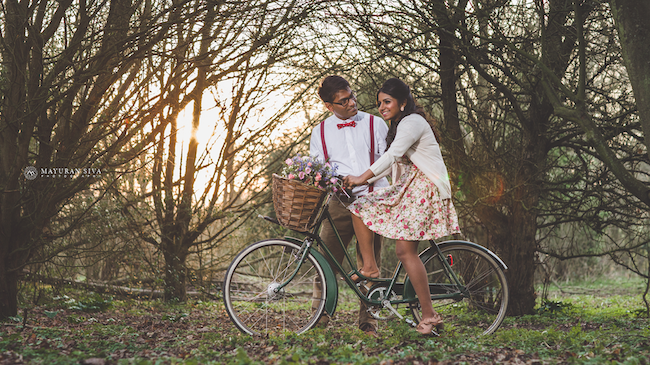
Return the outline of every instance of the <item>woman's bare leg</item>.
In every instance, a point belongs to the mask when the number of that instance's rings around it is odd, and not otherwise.
[[[363,266],[360,270],[365,276],[372,277],[379,277],[379,271],[377,263],[375,260],[374,247],[374,234],[363,222],[358,216],[352,214],[352,220],[356,237],[357,239],[360,252],[363,259]]]
[[[422,313],[422,323],[433,321],[436,323],[440,322],[440,317],[437,312],[433,309],[431,300],[426,271],[424,265],[418,256],[417,248],[418,246],[418,241],[406,241],[396,240],[396,255],[402,263],[408,275],[420,302]]]

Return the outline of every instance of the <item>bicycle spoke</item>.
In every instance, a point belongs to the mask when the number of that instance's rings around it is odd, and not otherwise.
[[[462,331],[476,329],[481,333],[486,334],[494,332],[498,327],[503,319],[507,305],[507,287],[504,273],[492,258],[481,249],[461,241],[455,241],[447,244],[441,244],[442,258],[435,254],[425,263],[430,284],[432,284],[433,302],[434,308],[453,325],[462,324],[458,329]],[[448,260],[452,270],[461,285],[465,288],[466,292],[460,292],[460,288],[454,289],[456,282],[453,278],[453,274],[446,271],[442,260]],[[441,292],[449,294],[458,293],[460,297],[452,299],[438,299]],[[419,321],[420,310],[418,305],[412,309],[413,316]]]
[[[313,282],[325,283],[324,273],[310,254],[299,268],[300,260],[294,253],[299,252],[300,246],[283,240],[269,240],[256,243],[243,252],[233,261],[224,281],[224,299],[227,311],[239,329],[250,334],[280,333],[286,330],[301,333],[312,327],[324,309],[326,290],[322,291],[320,297],[313,298]]]

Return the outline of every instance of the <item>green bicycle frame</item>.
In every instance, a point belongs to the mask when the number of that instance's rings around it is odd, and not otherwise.
[[[460,243],[474,247],[484,252],[490,256],[503,271],[507,270],[508,268],[502,260],[491,251],[482,246],[472,242],[460,240],[453,240],[441,242],[440,245],[431,240],[430,242],[430,246],[421,253],[420,254],[421,261],[424,262],[428,261],[432,256],[437,254],[443,264],[447,276],[457,285],[449,284],[443,286],[460,289],[460,293],[444,294],[432,294],[431,298],[435,300],[438,299],[445,299],[447,298],[458,299],[462,296],[468,296],[465,286],[460,283],[458,278],[446,259],[442,258],[442,252],[439,246],[456,243]],[[415,292],[409,278],[407,278],[404,284],[404,289],[403,298],[415,298]],[[429,283],[430,289],[439,288],[443,285]],[[451,278],[449,275],[451,272]]]
[[[310,253],[320,265],[324,272],[326,284],[326,293],[327,293],[325,305],[325,310],[331,317],[335,312],[338,301],[338,287],[336,277],[330,265],[327,260],[318,250],[314,250],[311,244],[308,249],[305,249],[295,272],[291,275],[289,279],[280,285],[278,289],[287,285],[293,278],[302,264],[303,264],[306,259],[308,254]],[[306,242],[301,241],[297,238],[285,236],[284,239],[299,245],[304,245]]]
[[[460,300],[464,296],[470,297],[466,289],[466,288],[460,281],[452,269],[448,261],[443,258],[440,248],[433,240],[430,240],[430,246],[420,254],[420,258],[423,263],[427,261],[431,257],[437,254],[441,263],[442,263],[446,276],[456,285],[450,284],[446,285],[429,283],[430,294],[433,289],[443,286],[448,286],[456,290],[455,292],[451,292],[448,294],[431,294],[431,299],[433,300],[448,299]],[[404,292],[402,295],[405,300],[409,299],[412,301],[416,299],[416,294],[409,277],[406,277],[404,285]]]
[[[310,232],[300,232],[307,236],[302,240],[292,237],[284,237],[285,240],[301,246],[301,253],[297,267],[287,280],[275,290],[279,290],[288,284],[295,276],[310,253],[319,264],[324,272],[326,283],[326,297],[325,310],[330,316],[334,314],[338,300],[338,284],[332,265],[341,273],[345,272],[341,263],[337,262],[329,248],[325,245],[320,237],[316,234],[322,225],[323,221],[328,220],[333,229],[339,243],[343,248],[343,242],[334,224],[328,209],[329,202],[332,195],[330,194],[325,201],[314,226]],[[448,261],[442,257],[442,252],[436,241],[430,240],[430,246],[419,255],[423,263],[429,260],[432,256],[437,254],[447,276],[452,284],[429,283],[432,300],[449,299],[460,300],[464,297],[469,297],[469,294],[452,269]],[[397,282],[397,278],[402,268],[403,263],[399,262],[391,278],[381,279],[373,279],[373,283],[387,285],[387,291],[401,295],[403,299],[391,300],[391,304],[413,303],[417,300],[416,293],[408,276],[403,284]],[[343,275],[348,286],[354,290],[358,297],[369,305],[380,305],[381,301],[369,299],[348,275]],[[502,260],[488,250],[481,246],[467,241],[445,241],[439,245],[444,245],[449,243],[460,242],[474,246],[489,254],[502,269],[507,269]],[[347,251],[343,250],[345,257],[351,268],[355,267]],[[450,288],[443,294],[432,294],[441,288]],[[314,248],[314,243],[321,246],[325,254],[323,254]],[[360,275],[358,269],[352,269],[355,274]]]

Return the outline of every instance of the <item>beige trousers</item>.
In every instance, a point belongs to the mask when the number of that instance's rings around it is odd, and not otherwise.
[[[328,221],[325,221],[321,230],[320,235],[324,243],[332,253],[337,262],[341,264],[345,256],[345,252],[354,235],[354,230],[351,216],[352,214],[346,207],[349,203],[341,203],[338,199],[334,198],[330,201],[329,211],[334,223],[344,245],[342,248],[335,233]],[[360,328],[365,323],[370,324],[377,328],[377,320],[373,318],[367,311],[367,307],[364,302],[360,300],[360,306],[358,314],[358,324]],[[374,251],[376,262],[380,269],[381,257],[382,237],[378,235],[374,235]],[[360,268],[364,265],[357,243],[356,251],[357,267]],[[315,298],[319,296],[321,290],[320,283],[314,283]],[[319,324],[326,325],[329,320],[329,316],[325,315],[320,320]],[[336,268],[335,264],[330,262],[333,269]]]

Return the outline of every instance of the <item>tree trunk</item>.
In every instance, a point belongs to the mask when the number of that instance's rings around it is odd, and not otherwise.
[[[491,192],[479,167],[482,162],[476,162],[465,152],[464,138],[461,131],[458,110],[456,70],[459,62],[458,56],[454,50],[454,44],[458,42],[454,35],[455,29],[449,20],[446,5],[440,0],[434,1],[439,27],[440,74],[444,120],[443,125],[443,136],[440,142],[448,150],[445,159],[451,174],[456,176],[463,175],[468,182],[463,189],[468,201],[479,203],[475,206],[476,216],[487,232],[487,242],[477,242],[487,246],[498,254],[508,267],[507,276],[510,294],[509,314],[514,315],[530,314],[534,312],[535,300],[534,282],[536,243],[535,238],[537,216],[534,209],[539,193],[535,181],[529,180],[538,175],[533,166],[543,166],[539,161],[538,149],[541,141],[527,138],[528,144],[517,148],[525,148],[529,159],[518,162],[528,167],[521,183],[504,181],[506,191],[511,190],[510,196],[502,198],[506,202],[498,202],[502,206],[506,206],[509,213],[505,214],[494,205],[486,205],[482,202]],[[499,176],[513,176],[517,168],[511,164],[499,172]]]
[[[15,259],[11,253],[17,249],[15,243],[16,215],[15,210],[10,208],[15,205],[15,200],[11,198],[18,193],[11,193],[3,191],[4,194],[0,194],[0,289],[0,319],[17,315],[17,277],[12,269],[12,263]]]
[[[43,239],[39,233],[43,231],[44,222],[43,217],[33,213],[30,220],[22,218],[19,203],[17,187],[16,191],[6,190],[0,196],[0,319],[18,315],[18,287],[19,273],[28,262],[34,253],[37,240]],[[39,214],[47,214],[42,209]],[[28,189],[23,186],[24,191]],[[15,177],[15,181],[20,180]]]
[[[8,270],[6,262],[0,260],[0,318],[5,318],[17,315],[18,311],[17,295],[18,293],[18,276],[16,271]]]
[[[520,315],[533,314],[536,301],[534,282],[536,266],[535,258],[537,247],[535,236],[537,228],[537,212],[535,207],[539,198],[539,185],[529,182],[515,181],[506,182],[506,190],[512,190],[509,194],[501,198],[507,201],[498,204],[507,207],[509,214],[503,214],[494,206],[485,205],[477,206],[476,212],[478,220],[487,233],[486,242],[480,242],[498,255],[504,262],[508,268],[506,275],[510,294],[508,311],[508,315]],[[480,185],[482,181],[477,179],[467,190],[471,194],[470,201],[480,201],[480,192],[486,188]]]
[[[522,204],[515,203],[515,212],[509,217],[507,225],[504,229],[505,237],[497,237],[498,242],[492,242],[496,248],[498,254],[508,267],[506,274],[510,296],[508,313],[512,315],[520,315],[533,314],[536,301],[534,282],[536,267],[535,256],[537,247],[535,238],[537,215],[529,210],[525,209]]]
[[[534,257],[535,257],[536,248],[533,241],[519,238],[517,233],[514,233],[499,240],[499,256],[505,262],[508,267],[506,275],[509,291],[509,299],[508,314],[516,316],[534,314],[534,309],[536,302],[536,296],[534,286],[534,276],[536,268]]]
[[[182,302],[184,302],[187,298],[187,290],[186,286],[187,278],[187,270],[185,266],[185,260],[188,252],[182,253],[174,252],[178,249],[173,249],[171,250],[164,250],[165,264],[164,301],[176,300]]]
[[[433,4],[440,27],[437,33],[439,38],[440,79],[442,95],[443,117],[442,125],[445,140],[438,142],[449,149],[449,153],[445,156],[445,161],[450,167],[450,173],[462,171],[462,161],[466,159],[465,147],[463,142],[464,138],[460,126],[456,88],[458,77],[455,72],[459,63],[458,56],[454,50],[454,44],[456,41],[454,34],[455,28],[450,22],[447,16],[447,11],[445,3],[440,0],[434,0]]]
[[[650,154],[650,131],[650,61],[650,49],[648,45],[650,41],[650,2],[635,0],[610,0],[613,16],[616,23],[624,61],[636,101],[640,121],[646,138],[644,142],[648,152]]]

